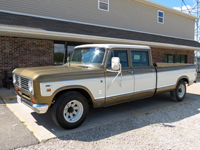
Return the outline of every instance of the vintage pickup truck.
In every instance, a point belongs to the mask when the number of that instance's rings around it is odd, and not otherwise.
[[[184,99],[186,92],[186,84],[190,85],[194,83],[197,75],[195,65],[189,64],[162,65],[156,64],[153,65],[150,47],[145,46],[114,44],[91,44],[89,45],[85,45],[77,46],[71,56],[69,62],[63,65],[59,66],[36,67],[30,68],[18,68],[13,71],[13,81],[17,95],[18,102],[26,104],[28,106],[38,113],[46,113],[49,107],[52,106],[51,114],[55,123],[63,128],[68,129],[76,128],[82,124],[86,118],[89,108],[89,104],[96,108],[99,107],[103,107],[126,102],[154,96],[156,94],[164,92],[170,92],[173,101],[181,101]]]

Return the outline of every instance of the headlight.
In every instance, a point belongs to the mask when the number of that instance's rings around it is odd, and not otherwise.
[[[28,82],[28,89],[31,94],[33,94],[33,88],[32,81],[30,79]]]
[[[16,81],[16,77],[14,73],[13,75],[13,82],[15,85]]]

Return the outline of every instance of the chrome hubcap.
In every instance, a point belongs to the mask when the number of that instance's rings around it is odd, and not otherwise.
[[[64,109],[63,113],[64,117],[67,122],[72,123],[77,122],[81,117],[83,113],[83,106],[81,102],[80,104],[80,102],[76,100],[71,100],[73,101],[68,102]]]
[[[178,95],[181,99],[184,95],[185,93],[185,88],[183,84],[181,84],[178,89]]]

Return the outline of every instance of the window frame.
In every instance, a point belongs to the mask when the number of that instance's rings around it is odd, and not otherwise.
[[[150,63],[151,56],[149,55],[151,55],[149,50],[139,49],[130,49],[130,53],[131,65],[132,68],[137,68],[144,67],[142,68],[146,67],[150,67],[151,65],[151,61]],[[132,51],[136,51],[136,52],[138,51],[142,51],[147,52],[148,58],[148,66],[133,66],[132,61]]]
[[[157,22],[161,24],[164,24],[164,15],[164,11],[158,10],[157,15]],[[163,13],[163,17],[160,17],[159,14],[160,12]],[[160,23],[159,18],[162,18],[163,20],[163,22],[161,22]]]
[[[98,0],[98,9],[100,10],[109,12],[109,0],[108,1],[108,3],[104,2],[103,2],[100,0]],[[100,8],[100,3],[107,4],[108,5],[108,9],[107,10],[105,9]]]
[[[184,61],[185,65],[187,62],[187,55],[176,54],[164,54],[163,56],[164,58],[164,55],[168,56],[167,57],[167,62],[162,61],[164,62],[162,63],[169,63],[169,55],[172,55],[173,57],[173,62],[171,63],[177,63],[179,62],[176,62],[176,55],[179,55],[180,59],[180,62],[179,63],[182,63],[182,56],[184,56],[185,63]]]
[[[106,58],[105,67],[107,69],[112,69],[107,67],[109,57],[113,50],[114,51],[122,51],[123,50],[127,52],[127,62],[128,60],[127,64],[128,62],[128,67],[122,67],[122,70],[129,68],[133,67],[132,66],[130,63],[130,56],[129,58],[130,54],[129,55],[130,51],[129,49],[117,48],[113,48],[109,50],[108,50]]]

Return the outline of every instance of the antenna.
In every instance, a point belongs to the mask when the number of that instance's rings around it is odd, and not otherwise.
[[[188,0],[181,0],[181,11],[187,13],[188,13],[195,16],[200,17],[200,0],[195,0],[195,4],[192,6],[190,6],[186,1]],[[200,42],[200,23],[198,18],[195,22],[195,40],[199,42]]]
[[[200,15],[200,0],[194,0],[195,4],[192,6],[190,6],[186,1],[188,0],[181,0],[181,11],[187,13],[188,13],[192,15],[197,16],[199,19]],[[200,42],[200,20],[198,19],[196,19],[195,24],[195,40],[198,42]],[[200,51],[195,51],[195,64],[197,65],[197,69],[199,73],[200,71]]]

